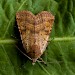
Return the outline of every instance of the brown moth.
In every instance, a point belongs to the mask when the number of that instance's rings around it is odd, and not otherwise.
[[[51,32],[54,20],[54,16],[49,12],[45,11],[43,11],[40,13],[36,15],[33,14],[29,11],[22,10],[24,11],[17,12],[16,17],[17,22],[18,26],[18,27],[20,34],[24,49],[26,50],[27,55],[31,58],[33,62],[36,62],[39,57],[40,59],[41,54],[42,55],[46,48],[48,44],[49,35]]]

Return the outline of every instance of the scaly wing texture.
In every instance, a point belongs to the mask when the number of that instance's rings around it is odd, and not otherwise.
[[[33,14],[27,11],[20,11],[22,12],[18,12],[16,15],[17,22],[20,34],[21,38],[24,48],[26,48],[26,51],[29,52],[28,49],[29,51],[29,42],[30,44],[29,38],[31,35],[30,31],[35,29],[34,28],[32,21],[33,23],[34,21],[34,16],[32,15]]]
[[[22,42],[25,49],[29,56],[33,59],[34,59],[35,62],[43,53],[46,48],[48,43],[47,42],[49,37],[50,31],[51,33],[52,25],[54,20],[54,16],[50,13],[46,11],[44,11],[35,16],[35,14],[34,16],[31,12],[27,11],[20,11],[22,12],[18,12],[16,16],[19,30],[20,32]]]

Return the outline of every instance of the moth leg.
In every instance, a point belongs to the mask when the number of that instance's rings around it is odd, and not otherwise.
[[[36,61],[40,62],[44,63],[47,67],[47,64],[41,57]]]
[[[18,38],[16,37],[11,34],[10,36],[16,39]]]

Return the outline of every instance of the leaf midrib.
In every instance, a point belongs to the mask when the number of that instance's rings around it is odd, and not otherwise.
[[[75,39],[75,37],[53,37],[55,38],[50,38],[49,41],[55,41],[53,42],[60,41],[74,41]],[[0,39],[0,44],[9,44],[17,42],[17,40],[11,39]]]

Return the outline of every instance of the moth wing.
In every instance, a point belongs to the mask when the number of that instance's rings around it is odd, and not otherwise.
[[[34,20],[34,17],[32,13],[28,11],[21,11],[16,13],[16,17],[17,23],[19,30],[21,30],[21,31],[26,29],[27,24],[30,24],[28,23],[32,24]]]
[[[35,63],[36,61],[43,53],[46,48],[48,43],[47,42],[49,38],[49,34],[51,33],[52,25],[54,21],[54,16],[50,13],[46,11],[44,11],[35,16],[30,12],[28,11],[20,11],[22,12],[18,12],[16,15],[17,22],[21,37],[22,42],[24,47],[26,50],[26,51],[29,55],[34,61]]]
[[[18,12],[16,15],[16,18],[18,27],[20,34],[23,45],[24,49],[25,47],[26,52],[29,52],[29,47],[30,41],[29,37],[31,36],[31,30],[34,30],[33,21],[34,23],[34,17],[32,13],[28,11],[20,11],[22,12]]]
[[[50,12],[44,11],[40,13],[36,16],[40,19],[39,20],[43,21],[42,22],[42,26],[45,28],[43,29],[40,31],[39,30],[39,34],[40,42],[39,40],[40,44],[40,49],[42,54],[43,53],[47,46],[49,38],[52,28],[54,20],[54,17]],[[39,26],[40,28],[40,23]]]

